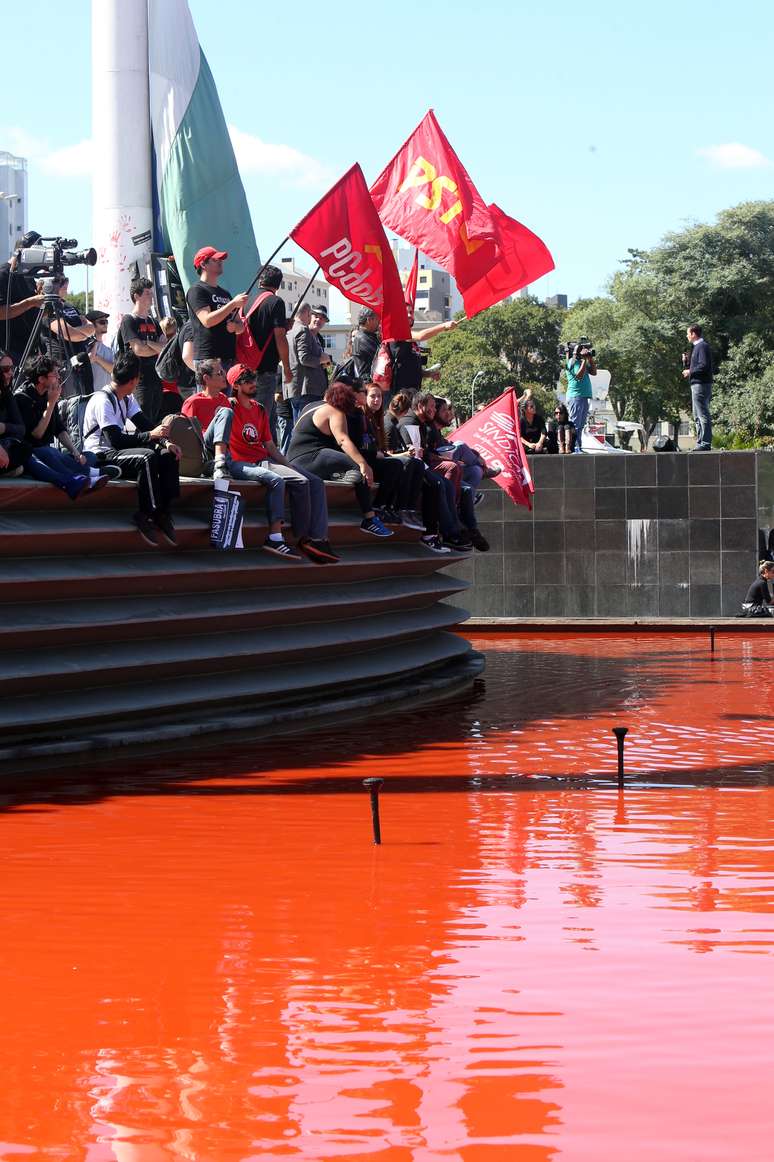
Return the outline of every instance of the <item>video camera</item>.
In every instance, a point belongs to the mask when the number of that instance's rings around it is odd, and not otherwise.
[[[76,251],[78,241],[57,236],[48,238],[39,237],[37,242],[50,244],[24,247],[16,251],[17,267],[23,273],[36,274],[62,275],[65,266],[85,265],[94,266],[97,261],[97,251],[93,248]]]
[[[596,353],[589,339],[585,337],[581,337],[577,342],[573,342],[559,346],[559,354],[566,358],[578,359],[587,358],[595,359]]]

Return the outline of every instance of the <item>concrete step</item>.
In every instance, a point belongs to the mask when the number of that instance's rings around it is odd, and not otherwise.
[[[0,558],[0,609],[12,602],[43,602],[66,597],[85,598],[179,594],[197,592],[314,584],[336,586],[359,581],[385,580],[398,576],[431,576],[465,555],[437,555],[418,542],[399,542],[363,537],[358,547],[347,547],[338,564],[320,566],[308,561],[290,564],[254,548],[223,553],[210,549],[190,552],[168,549],[130,554]]]
[[[64,690],[52,688],[43,696],[39,693],[4,698],[0,706],[0,734],[3,746],[28,745],[31,738],[39,739],[38,753],[44,754],[46,744],[72,738],[75,747],[95,729],[117,730],[123,721],[130,723],[134,731],[140,724],[147,724],[146,744],[153,744],[155,723],[190,721],[194,729],[198,718],[225,709],[223,729],[227,736],[229,715],[245,708],[262,709],[275,705],[303,704],[321,698],[329,691],[377,689],[386,682],[402,682],[410,691],[413,679],[429,670],[454,663],[471,654],[468,641],[452,633],[441,632],[414,640],[388,642],[371,649],[359,649],[327,655],[312,667],[302,664],[259,665],[217,674],[193,675],[184,672],[152,684],[136,682],[116,686],[102,681],[98,688]]]
[[[430,608],[392,612],[334,621],[321,620],[301,625],[276,625],[250,630],[218,631],[217,608],[213,608],[212,632],[184,638],[168,636],[161,621],[156,638],[83,646],[74,642],[67,648],[53,647],[5,652],[0,677],[0,701],[37,690],[45,699],[51,690],[64,691],[96,686],[108,679],[112,685],[130,683],[145,687],[149,701],[153,700],[153,687],[158,681],[178,675],[211,675],[236,670],[290,664],[303,660],[309,667],[330,657],[424,636],[457,625],[467,617],[463,610],[442,602]],[[0,730],[9,724],[7,714],[0,704]]]
[[[212,632],[214,620],[219,630],[247,630],[265,626],[308,623],[320,620],[322,610],[327,621],[340,620],[403,609],[423,609],[464,589],[466,584],[443,574],[427,576],[394,577],[357,584],[287,586],[274,588],[126,597],[103,596],[86,600],[77,599],[18,603],[3,608],[0,618],[0,650],[35,650],[56,644],[131,641],[157,636],[162,628],[165,636],[190,636]]]

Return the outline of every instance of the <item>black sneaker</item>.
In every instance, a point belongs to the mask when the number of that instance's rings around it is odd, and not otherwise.
[[[451,554],[451,549],[444,545],[440,537],[436,534],[426,534],[420,538],[420,543],[434,552],[441,554]]]
[[[297,549],[312,561],[317,564],[329,564],[338,562],[341,558],[334,553],[328,541],[324,539],[313,540],[308,537],[303,537],[298,540]]]
[[[122,474],[120,466],[116,464],[104,463],[106,464],[98,464],[98,470],[100,474],[106,476],[111,481],[121,480]]]
[[[408,528],[419,531],[425,531],[425,526],[420,515],[416,510],[410,509],[402,509],[399,514],[403,525]]]
[[[472,551],[472,544],[470,540],[463,536],[443,537],[443,544],[453,551],[464,552]]]
[[[132,515],[132,521],[143,539],[149,545],[153,547],[158,547],[158,542],[156,534],[156,526],[151,517],[144,513],[138,511]]]
[[[262,547],[267,552],[290,561],[301,561],[302,557],[300,553],[295,552],[284,540],[273,540],[269,537],[267,537]]]
[[[481,533],[479,528],[469,530],[470,539],[474,548],[479,551],[484,552],[489,551],[490,547],[489,543]]]
[[[168,513],[164,513],[157,511],[154,517],[154,522],[156,527],[161,533],[165,540],[175,548],[178,542],[176,537],[175,528],[172,519]]]
[[[399,513],[390,506],[386,506],[381,510],[380,518],[383,523],[391,525],[402,525],[403,523],[402,518]]]

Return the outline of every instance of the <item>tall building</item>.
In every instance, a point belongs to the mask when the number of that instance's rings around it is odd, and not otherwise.
[[[564,294],[556,294],[546,298],[545,303],[546,307],[564,310],[568,310],[568,296]]]
[[[277,294],[285,303],[289,315],[293,310],[307,287],[311,274],[296,267],[294,258],[288,257],[280,259],[280,265],[283,275],[282,282]],[[321,277],[316,277],[303,299],[313,307],[322,305],[329,313],[329,284]]]
[[[432,323],[450,320],[462,307],[462,298],[452,277],[437,264],[420,252],[415,313],[416,322]],[[405,287],[414,259],[414,248],[402,246],[396,239],[391,244],[398,268],[402,283]],[[350,318],[353,325],[357,323],[357,317],[361,307],[353,302],[350,306]]]
[[[0,151],[0,262],[6,262],[13,250],[15,242],[27,229],[27,166],[26,159],[15,156],[7,152]]]

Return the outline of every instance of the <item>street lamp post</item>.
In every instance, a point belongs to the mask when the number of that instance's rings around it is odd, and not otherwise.
[[[485,370],[479,369],[474,376],[471,385],[471,419],[475,409],[474,394],[475,390],[475,385],[478,379],[485,374]]]

